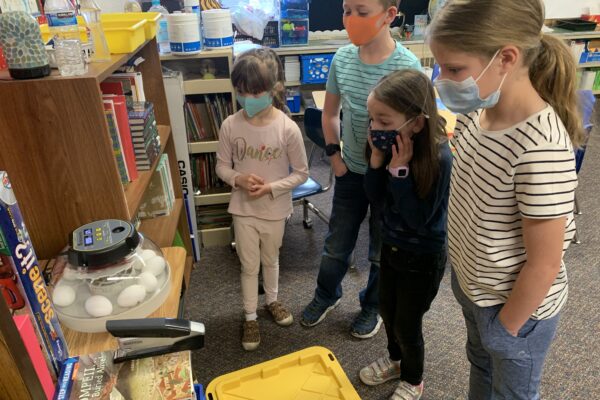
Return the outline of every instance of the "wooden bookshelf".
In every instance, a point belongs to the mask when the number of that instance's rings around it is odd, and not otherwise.
[[[142,219],[139,231],[151,239],[156,244],[160,247],[168,247],[172,245],[174,236],[178,226],[180,217],[184,206],[183,203],[183,199],[176,199],[172,210],[169,215],[148,219]]]
[[[195,196],[195,201],[197,206],[215,205],[222,204],[226,206],[230,199],[231,195],[231,189],[228,185],[227,187],[206,189],[202,190],[201,193]]]
[[[163,317],[176,318],[178,314],[179,302],[184,274],[184,270],[187,264],[185,249],[177,247],[162,248],[163,253],[171,268],[171,289],[165,302],[154,312],[147,317],[150,318],[156,318]],[[63,331],[68,347],[70,356],[81,355],[118,348],[117,340],[107,332],[103,333],[86,333],[78,332],[63,326]]]
[[[213,153],[217,151],[218,141],[214,140],[208,141],[202,141],[190,143],[188,145],[188,149],[190,154]]]
[[[230,79],[197,79],[193,80],[188,80],[184,81],[184,91],[186,95],[202,94],[223,93],[232,93],[234,90]]]

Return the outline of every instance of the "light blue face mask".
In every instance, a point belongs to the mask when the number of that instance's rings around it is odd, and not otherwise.
[[[238,95],[237,98],[238,101],[249,117],[251,118],[259,113],[264,110],[273,103],[273,97],[268,92],[263,95],[257,98],[250,96],[242,96]]]
[[[460,113],[467,114],[478,109],[489,108],[493,107],[498,103],[501,92],[501,88],[507,75],[505,74],[498,89],[492,93],[485,99],[481,99],[479,89],[477,83],[480,79],[490,67],[500,51],[499,49],[494,55],[489,63],[476,80],[470,77],[463,81],[459,82],[447,79],[437,79],[434,84],[442,101],[447,108],[456,113]]]

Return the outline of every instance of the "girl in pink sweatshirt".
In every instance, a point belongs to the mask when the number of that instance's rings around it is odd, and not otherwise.
[[[245,350],[255,350],[261,341],[257,319],[258,287],[258,276],[261,263],[267,310],[278,325],[285,326],[292,324],[293,316],[278,300],[279,250],[283,239],[285,221],[292,211],[291,190],[306,181],[309,174],[305,149],[299,126],[286,115],[281,62],[273,50],[266,48],[249,50],[237,57],[231,76],[238,100],[243,109],[226,119],[221,127],[217,155],[216,174],[233,188],[228,210],[232,214],[236,241],[236,248],[241,264],[241,282],[245,319],[243,324],[242,345]]]

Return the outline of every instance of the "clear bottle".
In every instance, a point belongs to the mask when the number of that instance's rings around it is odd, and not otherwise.
[[[85,74],[87,70],[87,66],[83,60],[82,55],[82,50],[80,41],[76,39],[62,39],[55,42],[55,56],[61,76],[76,76]]]
[[[45,3],[44,10],[50,31],[55,39],[74,39],[79,40],[79,31],[76,16],[76,10],[73,5],[69,0],[47,0]]]
[[[140,3],[136,0],[126,0],[124,6],[124,11],[127,12],[142,12],[142,9]]]
[[[167,9],[160,4],[160,0],[152,0],[152,5],[148,11],[151,12],[158,12],[162,14],[162,15],[158,23],[157,41],[160,54],[167,54],[171,52],[168,31],[168,23],[166,17],[169,13]]]
[[[102,27],[100,19],[101,10],[94,0],[81,0],[80,7],[80,13],[84,18],[90,31],[94,48],[94,52],[91,58],[91,62],[101,62],[110,60],[110,53]]]

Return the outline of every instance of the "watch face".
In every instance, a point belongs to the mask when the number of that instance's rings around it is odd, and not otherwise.
[[[404,168],[400,168],[397,172],[397,176],[401,178],[405,178],[408,174],[408,169]]]

